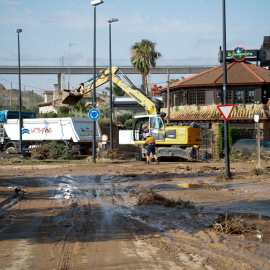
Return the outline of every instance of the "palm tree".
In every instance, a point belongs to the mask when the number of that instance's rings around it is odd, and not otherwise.
[[[72,108],[75,113],[76,117],[77,117],[79,111],[80,113],[80,117],[82,118],[83,111],[84,112],[86,112],[86,106],[87,108],[85,100],[81,99],[77,104],[72,106]]]
[[[124,90],[119,86],[115,83],[113,83],[112,94],[115,96],[124,96],[125,94]],[[110,91],[110,87],[106,87],[105,89],[109,91]]]
[[[144,39],[140,42],[138,42],[134,44],[131,48],[131,62],[133,67],[138,71],[139,71],[144,79],[145,85],[146,93],[148,96],[147,77],[147,76],[151,67],[154,68],[156,67],[156,58],[157,60],[160,56],[161,58],[161,53],[155,51],[155,47],[156,43],[154,43],[148,40]]]

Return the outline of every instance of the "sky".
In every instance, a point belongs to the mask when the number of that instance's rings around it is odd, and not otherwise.
[[[130,59],[130,49],[133,44],[146,38],[157,44],[155,49],[163,55],[157,61],[157,66],[212,65],[219,65],[218,58],[219,46],[223,45],[222,20],[222,0],[135,0],[104,0],[103,4],[96,7],[97,66],[109,67],[109,27],[106,19],[112,17],[120,20],[112,24],[112,66],[131,66]],[[0,66],[18,66],[17,28],[23,29],[20,38],[21,66],[89,66],[93,66],[93,41],[94,9],[91,5],[91,0],[0,0]],[[269,15],[270,7],[270,0],[226,0],[226,41],[227,50],[231,50],[240,45],[248,49],[260,49],[263,42],[263,37],[270,35]],[[49,90],[53,90],[53,84],[57,83],[57,75],[21,75],[22,89],[33,90],[38,93]],[[18,75],[0,75],[0,81],[8,90],[11,86],[18,89]],[[92,76],[71,75],[70,82],[71,86],[75,87]],[[151,83],[163,86],[166,84],[167,75],[152,75]],[[138,75],[128,75],[134,84],[139,86],[142,78]],[[171,78],[181,78],[182,75],[171,75]]]

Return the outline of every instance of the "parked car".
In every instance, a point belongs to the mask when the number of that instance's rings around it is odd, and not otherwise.
[[[242,153],[248,155],[250,155],[257,152],[257,140],[253,139],[240,139],[233,144],[232,149],[232,153]],[[270,155],[270,142],[268,141],[261,141],[261,152],[264,153],[269,153]]]

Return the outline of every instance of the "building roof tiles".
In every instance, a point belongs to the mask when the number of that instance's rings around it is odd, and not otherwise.
[[[270,84],[270,71],[263,68],[247,62],[235,62],[227,64],[227,85],[253,85]],[[174,83],[169,86],[171,90],[179,88],[193,87],[208,86],[215,86],[223,84],[223,65],[216,67],[191,77]],[[165,87],[160,90],[164,91],[168,88]]]

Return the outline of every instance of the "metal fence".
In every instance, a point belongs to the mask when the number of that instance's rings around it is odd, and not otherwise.
[[[208,129],[206,130],[207,129],[203,130],[203,136],[202,145],[200,147],[200,158],[205,158],[209,159],[209,158],[213,157],[214,151],[214,142],[213,131]]]

